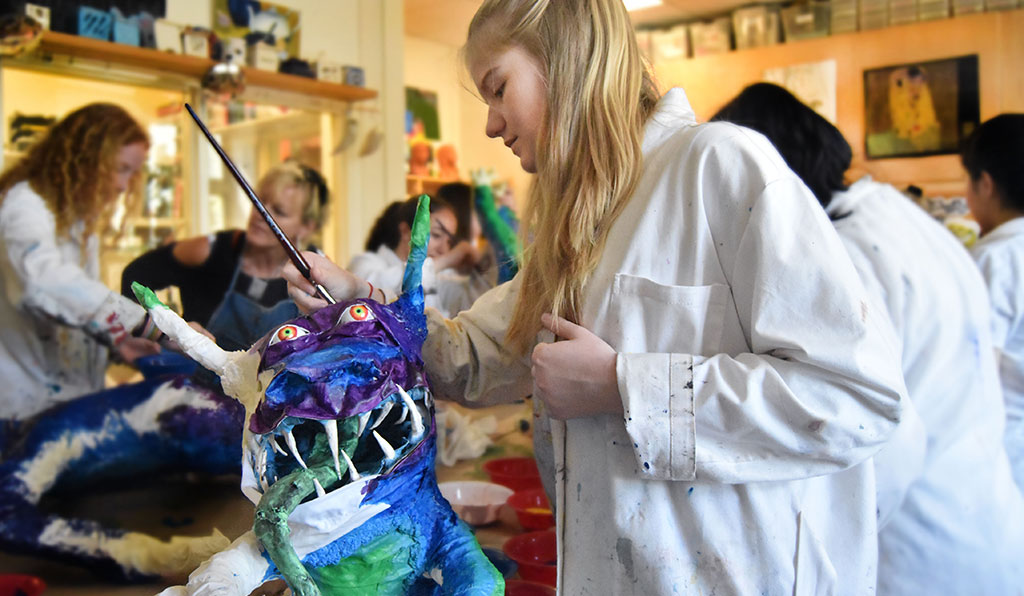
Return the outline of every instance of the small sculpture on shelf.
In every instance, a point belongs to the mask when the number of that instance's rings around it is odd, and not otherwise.
[[[430,176],[430,170],[433,157],[433,149],[429,142],[424,140],[420,140],[412,143],[410,147],[409,168],[409,174],[415,176]]]
[[[437,168],[438,170],[437,177],[443,180],[458,180],[460,175],[457,163],[457,155],[455,147],[450,144],[446,144],[439,147],[437,151]]]

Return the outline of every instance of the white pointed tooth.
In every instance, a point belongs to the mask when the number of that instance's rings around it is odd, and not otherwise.
[[[331,451],[333,458],[336,472],[339,480],[341,479],[341,474],[339,456],[339,444],[337,422],[336,420],[323,420],[322,423],[328,438],[329,447]]]
[[[389,401],[385,402],[381,409],[381,413],[376,421],[370,428],[375,429],[383,422],[390,412],[394,405],[394,402]]]
[[[260,446],[255,436],[251,435],[247,435],[247,440],[248,448],[251,453],[255,455],[260,450]]]
[[[361,436],[365,429],[371,415],[372,411],[368,411],[363,414],[359,415],[359,425],[358,429],[357,436]]]
[[[345,460],[347,465],[350,478],[352,482],[358,481],[361,477],[355,467],[354,464],[346,452],[342,450],[341,453],[342,456]]]
[[[286,452],[282,449],[278,443],[276,437],[273,435],[269,435],[268,439],[274,451],[281,455],[286,455]]]
[[[409,412],[409,408],[403,404],[403,409],[402,413],[400,417],[396,422],[396,424],[400,424],[404,422],[405,421],[407,417]]]
[[[395,451],[393,447],[382,437],[376,432],[378,431],[373,431],[373,435],[376,440],[384,453],[386,459],[389,460],[393,459],[395,456]]]
[[[412,418],[411,420],[413,429],[412,436],[417,437],[423,433],[425,429],[421,415],[412,399],[406,391],[400,387],[398,387],[398,391],[403,401],[407,407],[409,407]]]
[[[326,492],[318,480],[314,476],[313,481],[318,497],[322,497],[326,495]]]
[[[302,468],[308,468],[301,457],[298,451],[293,433],[289,430],[284,433],[286,442],[292,454]]]

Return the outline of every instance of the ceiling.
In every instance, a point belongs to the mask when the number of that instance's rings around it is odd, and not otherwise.
[[[404,0],[405,33],[410,36],[422,38],[458,47],[463,43],[469,23],[481,0]],[[650,25],[684,20],[724,13],[745,4],[749,4],[751,0],[664,0],[664,5],[636,11],[630,14],[636,25]]]

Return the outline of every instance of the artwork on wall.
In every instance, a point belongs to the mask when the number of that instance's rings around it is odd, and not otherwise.
[[[765,69],[764,74],[764,80],[786,88],[805,104],[811,107],[822,116],[832,123],[836,123],[836,60],[826,60],[818,62],[798,64],[775,68]]]
[[[440,140],[439,114],[437,93],[412,87],[406,87],[406,135],[410,143],[418,139]]]
[[[898,65],[864,71],[865,109],[865,136],[866,154],[869,159],[918,156],[957,153],[961,142],[979,125],[979,87],[977,55]]]
[[[270,2],[250,0],[214,0],[212,4],[213,12],[213,31],[221,39],[245,38],[250,46],[259,42],[269,43],[280,52],[292,57],[298,57],[300,53],[300,14],[298,10]]]

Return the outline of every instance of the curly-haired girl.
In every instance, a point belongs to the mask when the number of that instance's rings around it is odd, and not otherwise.
[[[61,401],[102,389],[109,347],[127,362],[159,350],[157,344],[141,336],[151,328],[141,307],[107,288],[99,280],[99,241],[95,233],[105,210],[130,188],[145,161],[149,142],[145,130],[124,110],[116,105],[97,103],[79,108],[54,125],[24,158],[0,175],[0,375],[4,380],[4,390],[0,397],[0,418],[22,419]]]

